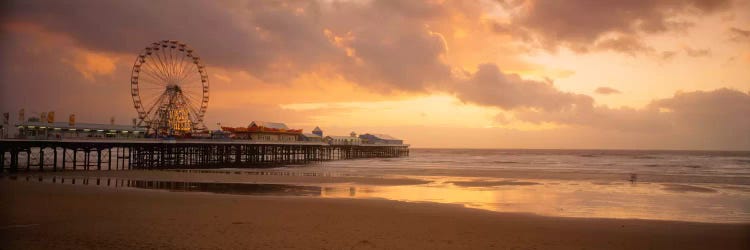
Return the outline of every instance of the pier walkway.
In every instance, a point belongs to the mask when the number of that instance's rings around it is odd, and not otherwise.
[[[0,143],[0,171],[37,170],[43,171],[48,170],[118,170],[125,169],[240,168],[262,167],[346,159],[409,156],[409,144],[372,144],[350,145],[333,145],[317,142],[267,142],[243,140],[167,140],[151,139],[129,140],[37,140],[3,139]]]

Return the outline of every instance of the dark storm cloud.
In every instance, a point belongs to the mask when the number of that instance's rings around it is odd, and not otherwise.
[[[257,74],[267,71],[269,66],[280,60],[291,60],[297,62],[295,66],[303,69],[310,65],[324,61],[321,56],[336,57],[337,51],[327,40],[315,23],[294,14],[293,8],[274,5],[270,2],[262,1],[234,6],[222,4],[216,1],[146,1],[142,0],[128,1],[35,1],[15,1],[7,5],[11,14],[3,20],[7,22],[25,22],[37,24],[50,31],[63,33],[70,36],[83,47],[99,51],[129,53],[137,53],[150,43],[157,40],[168,39],[181,40],[194,47],[199,55],[212,65],[218,66],[244,69]]]
[[[111,116],[116,116],[119,122],[127,124],[130,118],[136,115],[130,105],[121,105],[132,103],[127,92],[127,80],[130,73],[128,69],[117,69],[110,75],[96,77],[96,83],[87,79],[70,64],[61,62],[73,60],[76,56],[74,51],[59,48],[40,43],[37,38],[32,35],[16,35],[3,37],[0,41],[0,64],[4,65],[0,69],[0,111],[5,112],[13,112],[12,122],[16,122],[15,112],[24,107],[30,117],[36,112],[56,111],[58,121],[67,119],[68,114],[75,113],[80,121],[99,122],[105,122]]]
[[[128,53],[136,53],[154,40],[167,39],[181,40],[192,46],[208,65],[244,70],[262,79],[272,81],[286,81],[301,73],[326,68],[359,84],[419,91],[424,90],[427,84],[449,78],[450,68],[444,60],[447,47],[442,36],[430,30],[425,22],[445,17],[450,10],[445,5],[416,1],[394,1],[386,0],[361,3],[341,3],[323,4],[313,1],[257,1],[239,2],[195,1],[89,1],[83,0],[61,1],[32,1],[14,1],[7,4],[10,14],[3,19],[4,23],[12,22],[33,23],[49,31],[67,34],[83,47],[98,51]],[[353,51],[353,56],[347,56],[347,50]]]
[[[201,1],[88,1],[84,0],[60,1],[30,1],[14,1],[9,4],[12,13],[5,19],[8,21],[36,23],[51,31],[64,33],[71,36],[84,47],[100,51],[133,53],[139,51],[151,42],[163,39],[173,39],[187,41],[205,53],[218,50],[226,51],[238,44],[245,44],[249,47],[255,47],[261,43],[259,38],[247,35],[247,29],[235,23],[227,11],[213,2]],[[246,57],[264,58],[263,51],[247,50],[239,50],[234,53],[220,52],[225,63],[244,61]]]
[[[690,26],[689,22],[674,18],[682,14],[709,14],[728,9],[730,5],[730,0],[631,0],[627,1],[613,0],[528,0],[520,4],[514,4],[512,8],[521,10],[520,14],[512,17],[509,24],[526,33],[525,36],[531,36],[543,47],[552,51],[560,47],[567,47],[575,51],[585,52],[591,49],[606,49],[631,53],[635,51],[649,48],[640,42],[642,34],[651,34],[683,29]]]

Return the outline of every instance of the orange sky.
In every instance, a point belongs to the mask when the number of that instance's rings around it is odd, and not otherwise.
[[[211,128],[221,125],[245,126],[253,120],[279,121],[308,132],[317,125],[329,134],[346,134],[350,131],[390,133],[417,147],[715,149],[750,150],[750,10],[750,0],[682,1],[660,0],[604,1],[587,0],[369,1],[62,1],[11,1],[5,4],[2,20],[0,111],[15,113],[22,107],[30,113],[55,110],[60,118],[74,112],[80,121],[106,123],[112,115],[121,124],[136,116],[129,93],[130,72],[137,54],[152,41],[175,38],[192,46],[207,66],[211,89],[206,124]]]

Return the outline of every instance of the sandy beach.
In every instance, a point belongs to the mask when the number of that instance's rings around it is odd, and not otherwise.
[[[27,182],[1,181],[0,186],[0,230],[4,249],[38,249],[42,248],[75,249],[107,248],[112,249],[154,248],[223,249],[540,249],[747,249],[750,245],[750,224],[714,224],[664,221],[544,217],[535,215],[491,212],[443,204],[402,202],[371,199],[327,199],[304,197],[288,197],[250,196],[141,190],[129,190]]]

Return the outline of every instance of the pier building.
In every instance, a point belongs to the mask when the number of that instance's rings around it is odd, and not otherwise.
[[[389,135],[383,134],[371,134],[367,133],[365,134],[359,135],[359,138],[361,138],[364,144],[391,144],[395,145],[399,144],[403,144],[403,140],[395,138]]]
[[[362,140],[358,137],[357,137],[355,132],[351,132],[349,136],[326,136],[324,140],[327,143],[333,145],[360,145],[362,144]]]
[[[323,131],[319,128],[321,127],[316,126],[312,131],[312,134],[319,135],[317,136],[323,137]]]
[[[222,127],[222,130],[231,133],[230,137],[233,139],[276,142],[289,142],[300,141],[302,134],[302,129],[290,129],[286,124],[277,122],[252,121],[248,127]]]
[[[323,142],[323,138],[320,135],[312,133],[302,133],[301,137],[301,141],[316,142]]]
[[[53,123],[38,121],[26,121],[16,125],[18,132],[18,137],[24,139],[50,140],[63,139],[127,139],[144,138],[146,133],[145,128],[128,125],[99,124],[91,123],[76,123],[72,124],[67,122],[51,122]]]

